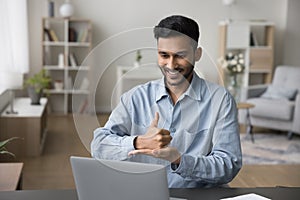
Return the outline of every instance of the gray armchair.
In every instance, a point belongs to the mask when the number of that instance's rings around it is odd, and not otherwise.
[[[265,85],[250,87],[248,88],[246,93],[247,97],[247,102],[255,105],[255,107],[250,109],[250,114],[251,126],[263,127],[277,130],[288,131],[288,138],[292,137],[293,133],[300,134],[300,67],[284,66],[278,66],[275,70],[273,81],[270,85]]]

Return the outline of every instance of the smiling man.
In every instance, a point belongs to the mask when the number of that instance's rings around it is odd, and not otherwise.
[[[192,19],[182,16],[171,16],[162,20],[154,29],[154,35],[157,41],[158,63],[163,75],[162,80],[155,80],[133,88],[122,96],[119,104],[113,112],[104,127],[96,129],[94,133],[94,138],[91,145],[91,154],[96,158],[156,163],[165,165],[168,176],[168,183],[170,188],[189,188],[218,186],[230,182],[240,170],[242,163],[236,105],[231,95],[222,87],[200,78],[194,71],[195,62],[200,60],[202,51],[201,47],[198,47],[199,31],[198,24]]]

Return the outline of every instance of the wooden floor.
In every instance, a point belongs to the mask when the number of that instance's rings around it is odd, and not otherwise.
[[[34,158],[25,158],[21,160],[24,162],[23,181],[23,189],[64,189],[75,188],[69,158],[71,155],[84,156],[91,156],[82,144],[76,132],[73,120],[72,115],[66,116],[49,116],[48,121],[48,127],[49,131],[42,156]],[[229,184],[232,187],[262,187],[285,186],[296,186],[300,187],[300,165],[245,165],[241,170],[237,177]],[[100,124],[102,125],[107,119],[107,115],[100,116]]]

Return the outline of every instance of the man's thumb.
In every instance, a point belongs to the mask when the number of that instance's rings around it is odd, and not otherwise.
[[[151,123],[152,128],[153,127],[157,127],[158,125],[159,117],[159,113],[157,112],[155,112],[155,116]]]

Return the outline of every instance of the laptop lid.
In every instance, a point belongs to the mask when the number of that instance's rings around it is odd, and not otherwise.
[[[169,193],[166,172],[164,165],[149,164],[132,162],[122,161],[106,160],[71,156],[70,160],[79,200],[92,200],[96,199],[111,200],[115,200],[119,199],[126,200],[151,200],[155,199],[164,200],[169,200]]]

